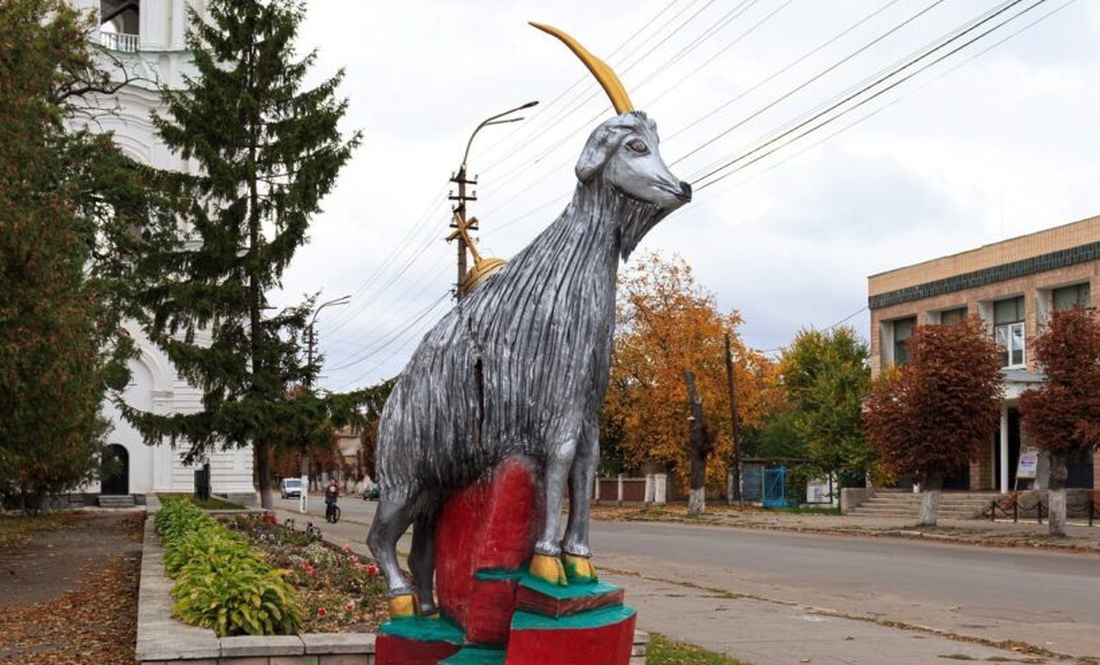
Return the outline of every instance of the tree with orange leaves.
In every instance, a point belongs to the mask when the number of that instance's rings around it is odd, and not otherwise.
[[[899,475],[911,475],[921,486],[923,493],[919,524],[935,526],[940,493],[945,479],[966,466],[991,439],[999,421],[1003,386],[998,348],[977,316],[959,324],[918,326],[908,343],[909,361],[884,376],[876,383],[867,402],[864,417],[867,438],[878,450],[885,465]]]
[[[1045,332],[1033,340],[1032,348],[1047,377],[1046,384],[1023,393],[1020,398],[1021,417],[1028,436],[1050,454],[1049,513],[1049,534],[1065,536],[1066,506],[1067,455],[1100,447],[1100,323],[1095,310],[1076,307],[1071,310],[1055,311]]]
[[[686,482],[690,471],[689,424],[690,407],[683,373],[694,372],[696,389],[714,445],[705,474],[710,487],[724,487],[726,470],[733,451],[725,362],[724,335],[730,334],[735,367],[736,401],[741,425],[755,425],[780,394],[775,367],[765,356],[744,346],[736,332],[742,321],[737,312],[719,313],[714,296],[696,284],[690,268],[680,257],[666,259],[654,253],[641,258],[634,269],[622,275],[619,287],[617,323],[609,388],[603,412],[604,441],[613,436],[617,453],[626,467],[638,468],[650,463],[670,469]]]

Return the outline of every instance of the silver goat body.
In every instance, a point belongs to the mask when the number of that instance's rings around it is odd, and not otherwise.
[[[591,133],[576,168],[579,185],[564,212],[508,265],[455,307],[426,335],[398,380],[380,419],[377,454],[380,503],[367,541],[387,577],[391,598],[411,594],[396,561],[396,541],[415,522],[410,564],[422,613],[435,610],[433,594],[435,520],[448,495],[479,480],[501,460],[520,453],[536,461],[545,495],[545,526],[536,545],[536,555],[588,557],[589,489],[598,459],[598,415],[607,389],[615,312],[615,294],[618,265],[657,222],[691,198],[691,187],[673,177],[659,156],[656,126],[642,112],[632,111],[608,120]],[[569,522],[559,543],[558,534],[565,480],[571,482]]]

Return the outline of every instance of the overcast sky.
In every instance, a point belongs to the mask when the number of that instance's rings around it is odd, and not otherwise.
[[[444,243],[449,216],[445,195],[470,133],[481,119],[531,100],[543,102],[522,123],[487,128],[476,138],[468,166],[482,182],[470,211],[481,220],[480,245],[486,253],[508,259],[558,215],[575,186],[573,167],[589,131],[611,115],[610,105],[578,61],[560,42],[526,25],[530,19],[565,29],[618,72],[634,103],[658,122],[663,156],[676,175],[688,181],[739,156],[789,123],[1002,3],[985,0],[641,0],[629,2],[462,2],[315,0],[309,4],[301,44],[319,49],[315,79],[346,69],[341,93],[350,99],[346,128],[363,130],[365,139],[311,227],[311,239],[285,275],[283,301],[321,290],[322,300],[350,294],[353,302],[321,313],[317,333],[326,361],[320,386],[336,390],[371,384],[398,373],[427,329],[447,311],[455,275],[454,246]],[[846,318],[866,337],[867,275],[1099,214],[1100,2],[1078,0],[981,56],[968,59],[1066,2],[1048,0],[973,44],[807,136],[709,186],[647,236],[639,250],[682,255],[723,309],[742,313],[744,341],[760,350],[781,347],[802,327],[826,327]],[[1036,2],[1024,0],[954,43],[959,45]],[[882,36],[879,42],[838,65],[844,59]],[[876,90],[917,69],[915,65]]]

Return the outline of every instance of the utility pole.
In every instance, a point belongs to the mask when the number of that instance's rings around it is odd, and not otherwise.
[[[457,273],[455,295],[457,301],[461,301],[467,295],[467,249],[470,245],[468,232],[479,230],[477,219],[467,217],[467,201],[477,201],[476,191],[467,192],[467,185],[477,186],[476,174],[471,180],[468,176],[467,162],[473,139],[483,127],[520,121],[522,117],[518,118],[500,119],[509,114],[538,105],[538,101],[533,101],[493,116],[484,120],[475,128],[468,141],[458,173],[453,173],[449,181],[457,185],[457,195],[453,189],[448,194],[449,200],[455,201],[450,228],[454,229],[446,240],[457,240]]]
[[[347,304],[351,298],[350,294],[323,303],[317,307],[306,328],[307,360],[307,372],[305,386],[306,390],[312,393],[313,385],[314,350],[316,344],[315,323],[321,311],[326,307]],[[306,514],[308,508],[309,470],[308,449],[303,445],[300,462],[300,473],[302,485],[299,504],[299,509],[302,514]]]
[[[457,244],[457,261],[456,300],[461,301],[466,295],[463,285],[467,272],[467,252],[466,234],[461,231],[475,231],[479,229],[476,218],[468,220],[466,213],[466,202],[477,200],[476,190],[467,195],[466,185],[477,185],[476,175],[472,180],[467,178],[467,165],[464,159],[457,174],[452,174],[450,182],[457,184],[458,191],[457,195],[451,192],[448,198],[456,203],[453,209],[452,221],[450,227],[457,230],[454,234]],[[473,135],[469,140],[472,144]]]
[[[731,433],[734,456],[733,481],[729,499],[730,503],[736,500],[743,507],[743,498],[741,490],[741,471],[742,467],[739,425],[739,418],[736,403],[734,366],[732,360],[730,336],[727,332],[725,336],[725,359],[727,372],[729,400],[731,416]]]

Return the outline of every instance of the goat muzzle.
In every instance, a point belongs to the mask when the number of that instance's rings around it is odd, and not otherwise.
[[[685,203],[692,201],[692,187],[689,183],[681,181],[680,184],[680,192],[676,195],[679,200]]]

